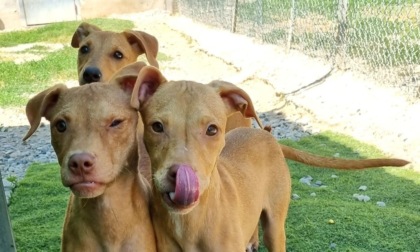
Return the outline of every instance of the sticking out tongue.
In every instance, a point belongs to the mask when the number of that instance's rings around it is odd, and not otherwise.
[[[176,204],[180,206],[188,206],[197,201],[199,196],[199,183],[198,178],[196,174],[190,166],[186,165],[180,165],[177,171],[175,189],[175,193],[171,195],[171,200]]]

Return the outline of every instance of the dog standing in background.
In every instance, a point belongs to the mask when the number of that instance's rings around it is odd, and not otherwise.
[[[98,27],[88,23],[84,22],[79,25],[74,34],[71,41],[71,46],[75,48],[79,48],[77,64],[79,84],[82,85],[94,82],[108,82],[115,72],[128,64],[136,62],[139,55],[145,54],[149,64],[155,67],[159,67],[157,60],[158,48],[158,40],[153,36],[145,32],[132,30],[126,30],[120,33],[108,31],[103,31]]]

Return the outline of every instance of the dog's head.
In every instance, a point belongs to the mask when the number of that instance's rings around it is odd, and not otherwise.
[[[120,33],[108,31],[103,31],[96,26],[84,22],[79,25],[72,38],[71,45],[75,48],[79,48],[78,57],[78,66],[79,84],[82,85],[94,82],[108,82],[111,76],[121,68],[136,61],[138,56],[144,53],[150,65],[158,67],[158,63],[156,59],[158,51],[158,42],[155,37],[147,33],[141,31],[127,30]]]
[[[158,69],[151,67],[144,67],[140,73],[133,91],[131,104],[140,111],[144,124],[144,141],[152,162],[152,166],[154,189],[168,209],[176,213],[187,213],[193,209],[206,194],[206,190],[213,190],[210,186],[212,176],[217,172],[216,168],[218,157],[225,144],[225,130],[227,118],[230,114],[240,111],[244,116],[257,118],[249,96],[245,92],[234,85],[226,82],[215,81],[207,85],[187,81],[167,82]]]
[[[50,122],[51,140],[61,168],[61,177],[63,185],[70,188],[77,197],[88,198],[99,196],[123,173],[136,173],[138,159],[137,148],[136,129],[138,118],[138,112],[129,105],[132,91],[139,69],[130,72],[126,69],[115,76],[112,83],[105,85],[98,83],[68,89],[65,85],[56,85],[40,93],[28,101],[26,108],[26,112],[30,125],[30,130],[24,138],[25,141],[35,132],[39,125],[42,117],[46,118]]]

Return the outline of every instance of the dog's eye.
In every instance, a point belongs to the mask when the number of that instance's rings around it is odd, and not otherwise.
[[[161,133],[164,131],[163,124],[159,122],[155,122],[152,124],[152,128],[154,132]]]
[[[114,52],[114,58],[118,59],[122,59],[123,58],[123,54],[119,51],[115,51],[117,52]]]
[[[216,135],[218,131],[218,127],[216,125],[212,124],[208,126],[206,133],[206,135],[211,136],[212,136]]]
[[[64,133],[62,132],[66,131],[67,127],[67,125],[65,121],[64,120],[60,120],[56,122],[55,126],[58,132]]]
[[[80,49],[80,51],[83,55],[84,54],[88,53],[90,49],[89,48],[89,47],[85,45],[86,46],[82,46]]]
[[[116,119],[115,121],[114,119],[110,125],[110,127],[116,127],[122,123],[123,121],[124,120]]]

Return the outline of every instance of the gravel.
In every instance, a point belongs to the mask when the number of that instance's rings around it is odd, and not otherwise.
[[[371,199],[368,195],[358,194],[353,194],[353,198],[354,198],[359,201],[363,202],[367,202],[371,200]]]
[[[8,199],[13,188],[14,184],[9,182],[9,180],[19,180],[23,178],[29,165],[33,163],[46,163],[57,162],[56,156],[50,143],[50,136],[49,127],[46,122],[42,122],[38,130],[30,139],[25,142],[21,141],[29,129],[29,125],[23,111],[18,109],[0,109],[1,116],[0,127],[0,169],[7,199]]]

